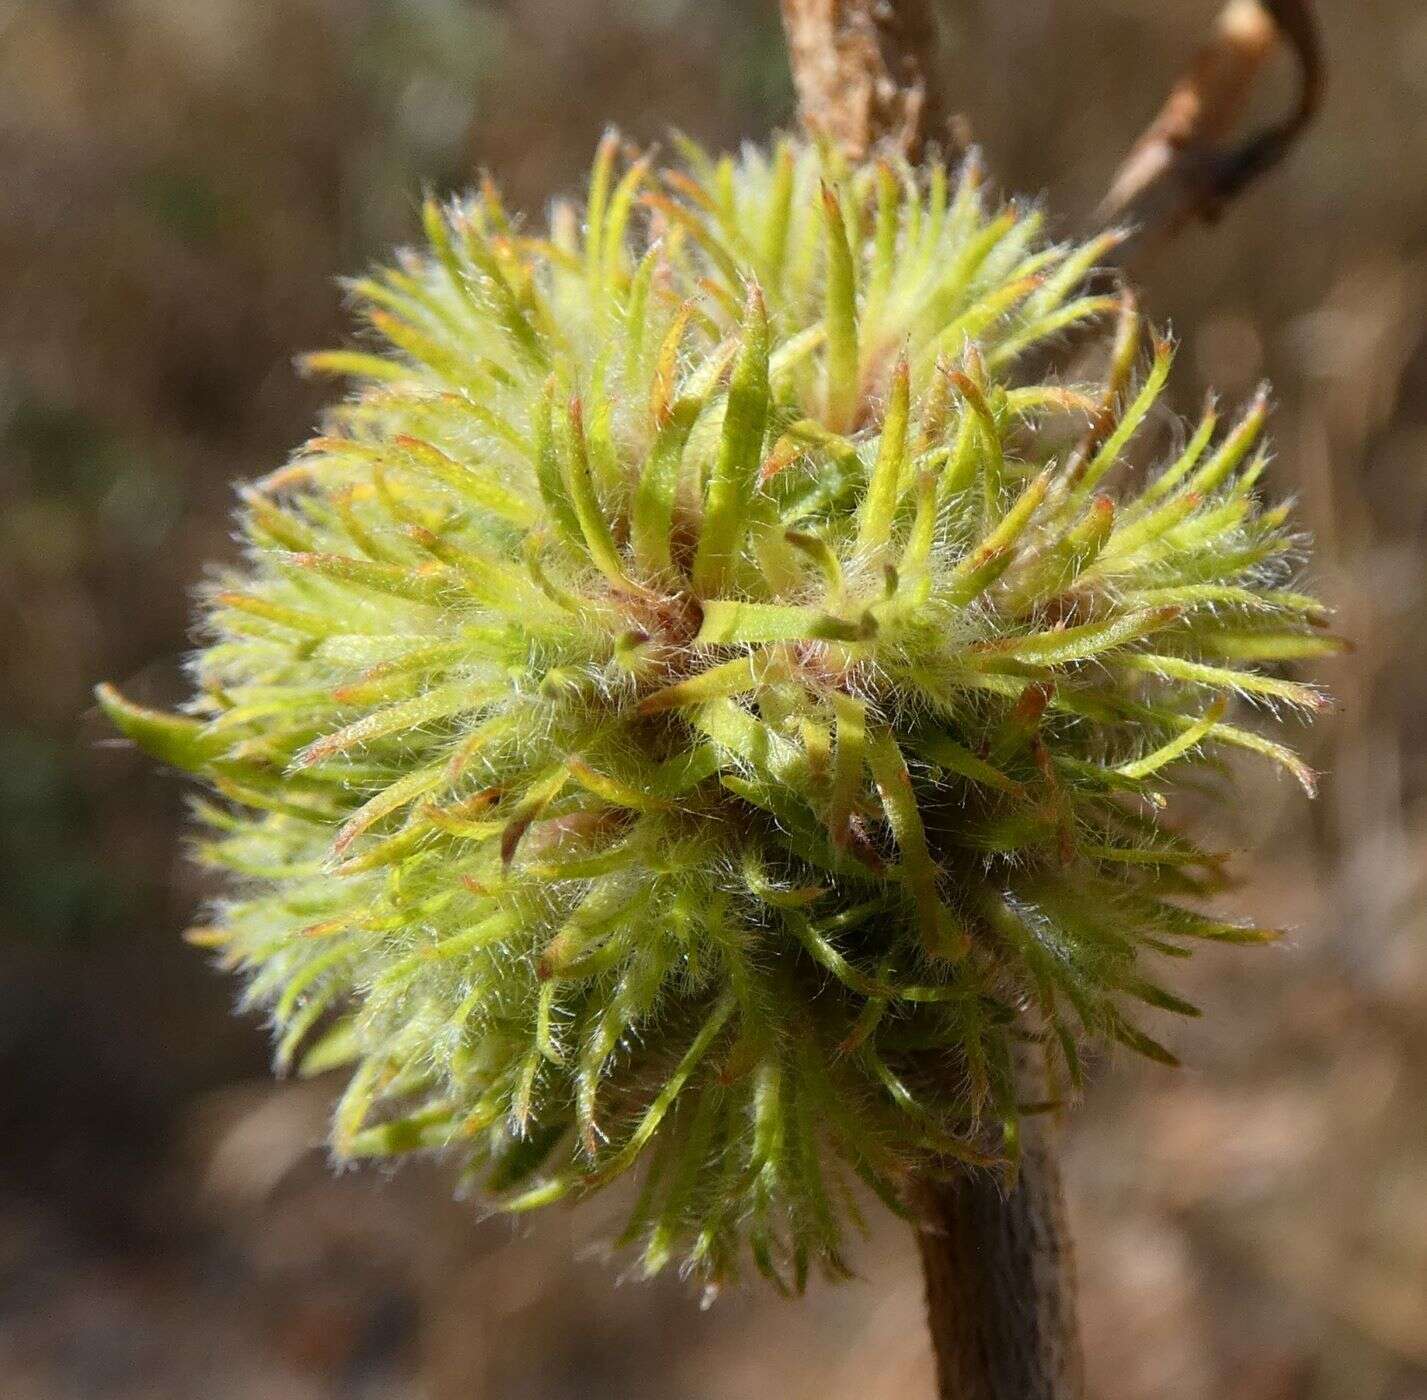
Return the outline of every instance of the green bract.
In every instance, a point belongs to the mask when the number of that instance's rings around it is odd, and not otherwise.
[[[1309,771],[1274,740],[1224,718],[1228,700],[1315,709],[1318,692],[1256,666],[1332,651],[1315,602],[1286,588],[1296,547],[1282,512],[1257,505],[1263,398],[1223,433],[1211,413],[1151,470],[1126,458],[1171,440],[1160,403],[1171,351],[1154,344],[1140,373],[1140,324],[1128,296],[1089,293],[1085,278],[1114,242],[1048,246],[1035,213],[986,206],[975,167],[857,166],[798,143],[715,162],[688,146],[683,169],[662,173],[604,142],[584,208],[557,205],[548,237],[527,236],[490,192],[426,212],[427,247],[352,287],[384,348],[313,356],[358,385],[321,435],[243,497],[244,562],[209,593],[190,715],[160,717],[101,692],[119,729],[210,783],[201,858],[230,872],[228,893],[202,931],[274,1019],[281,1067],[352,1066],[333,1131],[342,1158],[446,1147],[517,1211],[643,1172],[627,1235],[651,1271],[678,1257],[710,1282],[734,1273],[742,1247],[776,1281],[800,1287],[811,1261],[839,1271],[853,1175],[895,1205],[909,1172],[990,1159],[1015,1137],[1015,1041],[1041,1043],[1073,1086],[1080,1042],[1110,1039],[1168,1058],[1133,1022],[1135,1003],[1187,1011],[1145,965],[1201,939],[1254,942],[1270,935],[1193,911],[1221,862],[1157,823],[1163,783],[1227,745],[1274,759],[1309,786]],[[1069,331],[1107,324],[1104,380],[1083,390],[1016,375]]]

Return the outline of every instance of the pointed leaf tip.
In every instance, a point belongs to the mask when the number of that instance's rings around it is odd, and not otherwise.
[[[717,459],[706,488],[702,528],[693,570],[694,589],[706,597],[723,592],[733,570],[749,524],[749,501],[756,487],[770,405],[769,360],[769,329],[761,287],[751,278],[741,344],[733,360]]]
[[[199,773],[226,748],[226,740],[207,734],[201,721],[185,716],[170,714],[140,706],[126,699],[112,684],[105,682],[95,688],[96,699],[105,716],[113,726],[152,758],[188,772]]]

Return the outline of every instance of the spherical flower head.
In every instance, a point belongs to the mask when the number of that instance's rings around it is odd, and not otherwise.
[[[1229,747],[1252,751],[1311,781],[1293,754],[1226,707],[1314,710],[1321,697],[1276,664],[1333,650],[1315,601],[1289,589],[1298,549],[1283,512],[1257,504],[1264,398],[1222,431],[1212,410],[1184,434],[1160,404],[1172,351],[1145,344],[1131,297],[1086,289],[1113,238],[1073,247],[1043,242],[1038,213],[987,201],[975,166],[857,164],[793,141],[715,161],[685,144],[682,168],[663,172],[605,140],[583,206],[556,205],[548,234],[528,234],[489,191],[425,212],[426,246],[351,287],[379,346],[310,357],[356,387],[288,466],[243,492],[244,561],[210,588],[189,713],[162,717],[101,692],[119,728],[209,782],[198,854],[230,877],[200,940],[245,974],[248,1002],[271,1013],[281,1067],[349,1069],[332,1136],[341,1159],[445,1148],[500,1205],[519,1211],[639,1175],[626,1241],[652,1272],[674,1259],[715,1283],[748,1258],[780,1285],[800,1287],[812,1263],[841,1272],[855,1178],[896,1207],[912,1174],[997,1162],[1014,1144],[1019,1047],[1045,1053],[1056,1085],[1073,1092],[1086,1043],[1114,1041],[1170,1059],[1135,1023],[1136,1004],[1187,1011],[1150,966],[1202,939],[1250,943],[1271,935],[1197,911],[1221,861],[1160,821],[1166,784]],[[1096,383],[1080,388],[1030,373],[1073,333],[1101,344]]]

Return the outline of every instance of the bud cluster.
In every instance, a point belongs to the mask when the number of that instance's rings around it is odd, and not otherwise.
[[[1131,296],[1086,286],[1114,242],[1047,243],[1038,212],[988,202],[976,166],[857,164],[795,141],[717,161],[686,143],[671,171],[605,140],[583,206],[557,204],[547,233],[527,233],[490,190],[425,213],[426,246],[351,287],[378,345],[309,357],[356,387],[289,464],[242,492],[243,561],[210,588],[188,713],[162,716],[100,691],[113,722],[152,752],[205,778],[199,856],[228,873],[227,893],[194,937],[245,975],[248,1001],[271,1012],[280,1067],[349,1069],[332,1140],[342,1159],[445,1148],[505,1208],[521,1211],[640,1172],[626,1238],[652,1272],[674,1259],[713,1283],[735,1273],[742,1252],[781,1286],[799,1288],[812,1264],[840,1272],[857,1179],[898,1209],[909,1173],[995,1162],[1015,1143],[1017,1042],[1043,1046],[1068,1093],[1079,1081],[1084,1046],[1112,1040],[1169,1060],[1136,1022],[1137,1004],[1191,1013],[1151,968],[1202,940],[1256,942],[1272,935],[1199,912],[1223,861],[1160,820],[1168,786],[1230,748],[1262,755],[1311,786],[1305,765],[1238,710],[1317,709],[1320,693],[1281,674],[1280,663],[1333,651],[1319,604],[1290,587],[1299,550],[1284,510],[1259,506],[1264,398],[1222,429],[1212,409],[1184,433],[1161,406],[1172,350],[1145,336]],[[1104,341],[1104,378],[1082,386],[1020,373],[1075,331]]]

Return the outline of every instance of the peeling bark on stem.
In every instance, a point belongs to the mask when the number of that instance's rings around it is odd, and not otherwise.
[[[892,145],[915,162],[926,140],[937,137],[944,118],[935,83],[936,24],[931,0],[780,0],[802,119],[810,132],[828,137],[853,158],[862,159],[878,144]]]

